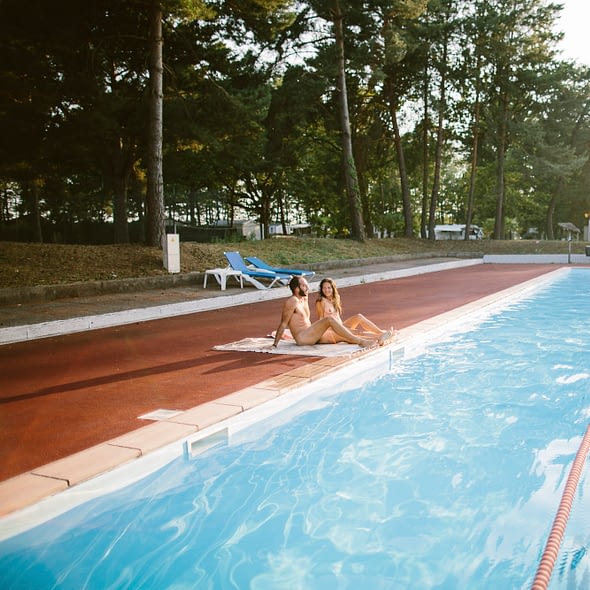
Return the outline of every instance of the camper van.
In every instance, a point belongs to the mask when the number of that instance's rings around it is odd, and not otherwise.
[[[466,224],[448,224],[446,225],[436,225],[434,229],[436,240],[465,240],[465,232]],[[472,240],[478,240],[483,238],[483,231],[478,225],[471,225],[469,239]]]

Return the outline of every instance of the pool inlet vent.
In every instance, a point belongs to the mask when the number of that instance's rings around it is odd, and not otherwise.
[[[229,436],[228,428],[224,428],[211,434],[195,440],[186,440],[184,444],[184,450],[185,458],[192,459],[202,454],[208,450],[216,446],[228,444]]]

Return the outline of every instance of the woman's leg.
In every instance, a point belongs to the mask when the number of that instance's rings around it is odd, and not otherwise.
[[[368,347],[373,345],[377,342],[374,338],[370,339],[366,339],[354,334],[344,326],[332,317],[325,317],[317,321],[297,335],[296,339],[297,345],[310,345],[320,343],[334,343],[334,339],[331,334],[325,335],[328,330],[334,333],[336,337],[342,339],[340,341],[348,342],[363,347]]]
[[[361,314],[357,314],[346,319],[342,324],[352,331],[356,330],[360,327],[362,331],[379,336],[387,331],[381,329],[375,324],[369,320]]]

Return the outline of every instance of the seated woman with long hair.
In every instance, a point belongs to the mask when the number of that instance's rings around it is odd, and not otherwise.
[[[318,296],[316,303],[316,312],[319,319],[327,316],[331,316],[335,318],[351,331],[356,333],[379,337],[380,342],[390,341],[394,336],[396,331],[391,326],[387,331],[380,328],[361,314],[356,314],[342,321],[342,307],[340,295],[333,279],[329,278],[325,278],[320,281]],[[334,342],[340,341],[337,335],[333,333]]]

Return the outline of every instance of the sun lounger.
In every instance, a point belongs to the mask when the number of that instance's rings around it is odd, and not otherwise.
[[[282,285],[287,285],[292,277],[292,274],[281,273],[259,269],[254,269],[248,266],[238,251],[231,252],[223,252],[228,261],[231,268],[242,273],[242,279],[260,289],[267,289],[271,288],[277,284]],[[268,286],[261,282],[262,280],[269,281]]]
[[[316,272],[309,270],[303,270],[289,269],[277,267],[273,267],[265,262],[259,258],[254,256],[250,256],[245,258],[246,261],[258,269],[270,271],[287,274],[294,276],[314,276]]]

